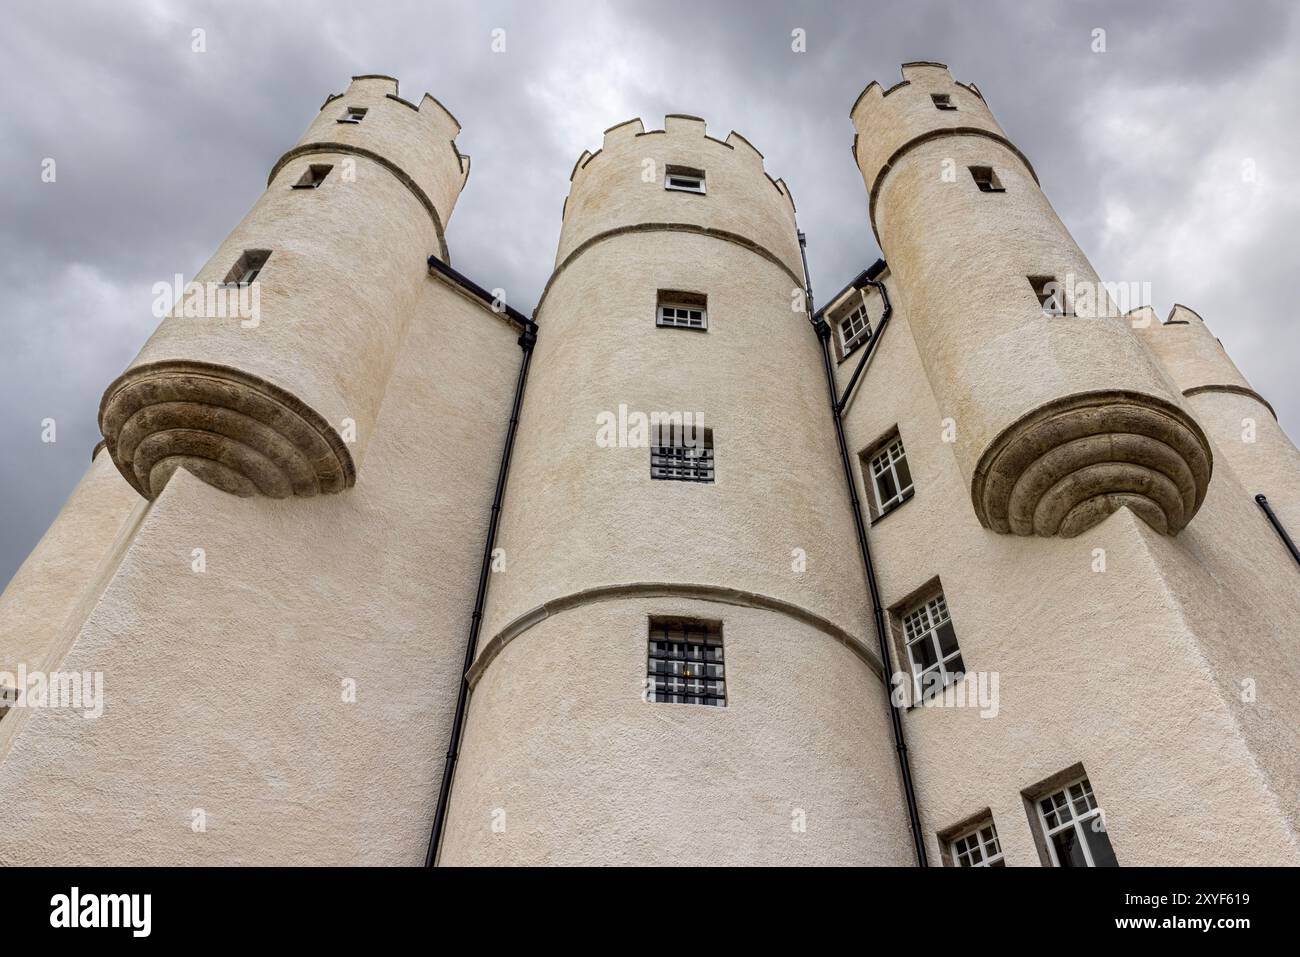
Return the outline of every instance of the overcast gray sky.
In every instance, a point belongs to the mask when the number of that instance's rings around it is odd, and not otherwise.
[[[851,158],[849,108],[870,79],[893,84],[905,60],[943,60],[957,79],[977,82],[1004,128],[1035,165],[1046,193],[1105,280],[1152,283],[1152,303],[1163,317],[1175,300],[1198,310],[1294,436],[1300,428],[1300,379],[1289,283],[1297,274],[1300,7],[1286,2],[949,3],[626,2],[214,3],[121,1],[6,4],[0,48],[4,125],[0,143],[0,274],[6,294],[0,333],[0,584],[8,581],[89,464],[99,397],[154,329],[151,286],[179,272],[190,278],[260,194],[272,163],[301,135],[327,94],[343,90],[354,73],[398,76],[406,99],[435,94],[464,124],[457,145],[473,157],[472,175],[448,228],[456,267],[530,309],[551,268],[570,171],[581,150],[598,148],[603,129],[636,115],[654,129],[670,111],[704,116],[717,137],[737,129],[765,154],[769,172],[790,184],[807,235],[814,287],[824,297],[877,257],[862,182]],[[807,52],[791,52],[791,30],[806,30]],[[57,442],[40,441],[44,418],[57,420]],[[56,159],[57,182],[41,182],[42,160]],[[191,52],[195,28],[206,30],[206,53]],[[506,52],[492,52],[494,29],[505,30]],[[1106,53],[1092,52],[1096,28],[1105,29]]]

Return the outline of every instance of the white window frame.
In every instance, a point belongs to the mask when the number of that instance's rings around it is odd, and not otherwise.
[[[964,660],[961,672],[948,669],[948,663],[962,657],[959,641],[953,651],[945,655],[939,640],[938,627],[952,621],[944,593],[941,591],[931,597],[910,607],[902,614],[904,645],[910,669],[913,673],[915,700],[919,700],[926,690],[923,686],[925,677],[937,671],[943,678],[940,687],[944,687],[964,673]],[[918,672],[917,659],[912,649],[926,640],[933,643],[935,663]]]
[[[706,194],[706,188],[705,173],[674,172],[672,167],[668,167],[665,173],[664,186],[665,190],[682,191],[699,194]],[[680,181],[675,184],[674,180]]]
[[[668,301],[658,304],[656,324],[661,327],[682,328],[707,331],[708,327],[708,318],[706,306],[674,301]]]
[[[872,333],[871,323],[865,300],[861,302],[842,317],[837,324],[840,340],[842,356],[846,356],[859,346],[870,340]]]
[[[1004,856],[994,820],[990,818],[984,822],[963,832],[949,842],[949,851],[954,867],[980,867],[1005,866]],[[987,838],[985,832],[990,832]],[[965,846],[959,850],[959,845]],[[964,863],[965,858],[970,863]]]
[[[868,459],[868,471],[871,477],[872,491],[876,501],[877,511],[881,515],[906,501],[914,491],[914,481],[911,476],[910,462],[908,469],[909,479],[905,487],[898,472],[897,463],[906,460],[906,452],[899,436],[895,436]],[[884,499],[879,478],[887,472],[892,475],[896,493],[887,500]]]
[[[1072,827],[1076,830],[1078,840],[1083,852],[1087,868],[1096,867],[1084,827],[1091,827],[1094,820],[1101,819],[1101,831],[1105,833],[1105,819],[1086,774],[1059,788],[1056,788],[1035,800],[1035,806],[1043,836],[1053,867],[1061,867],[1053,839],[1054,835]],[[1053,804],[1053,814],[1057,819],[1057,825],[1050,825],[1042,806],[1049,799]],[[1074,804],[1074,800],[1081,800],[1090,809],[1080,816]],[[1081,787],[1081,794],[1077,799],[1070,793],[1072,788]],[[1064,804],[1056,804],[1057,797],[1064,797]],[[1069,812],[1068,820],[1063,818],[1062,809]]]

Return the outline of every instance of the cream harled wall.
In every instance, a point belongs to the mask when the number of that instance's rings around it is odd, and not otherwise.
[[[1041,192],[1030,164],[1006,138],[976,88],[955,82],[942,64],[904,64],[902,82],[886,90],[873,81],[854,104],[855,154],[870,196],[873,226],[895,279],[897,300],[908,309],[929,384],[956,431],[955,452],[980,522],[996,531],[1024,535],[1076,535],[1124,504],[1159,531],[1174,534],[1183,528],[1201,505],[1212,467],[1207,441],[1125,320],[1105,298],[1106,315],[1089,318],[1046,318],[1028,276],[1047,276],[1069,286],[1080,283],[1101,293],[1097,275]],[[969,168],[991,167],[1006,192],[981,192]],[[949,109],[939,109],[933,97],[946,97]]]
[[[802,283],[792,200],[744,138],[711,139],[699,119],[669,116],[663,131],[645,131],[638,120],[610,129],[601,150],[578,161],[566,208],[557,266],[538,313],[540,333],[520,427],[500,536],[505,568],[494,575],[442,860],[446,863],[739,862],[907,863],[906,830],[881,687],[863,629],[868,614],[821,372],[818,343],[798,305]],[[644,702],[649,621],[654,614],[722,621],[729,698],[725,708]],[[713,431],[717,476],[713,484],[650,479],[650,449],[599,447],[598,416],[628,412],[691,412]],[[655,326],[659,289],[707,295],[708,332]],[[705,171],[705,195],[664,189],[667,164]],[[791,827],[802,809],[808,830]]]
[[[253,330],[206,328],[207,320],[169,318],[144,355],[179,357],[167,369],[204,359],[229,412],[244,395],[239,375],[277,383],[331,422],[345,410],[359,421],[354,487],[314,498],[228,495],[202,466],[186,458],[147,499],[125,482],[104,451],[0,601],[0,672],[26,667],[103,675],[103,715],[89,720],[76,708],[14,708],[0,722],[0,864],[422,864],[461,670],[496,475],[521,358],[518,327],[427,270],[426,257],[446,254],[430,211],[382,155],[420,187],[445,223],[458,189],[453,120],[428,96],[418,109],[390,97],[396,82],[364,77],[329,102],[300,147],[273,174],[269,190],[202,275],[219,277],[243,246],[269,247],[261,324]],[[168,414],[182,381],[147,379],[145,421]],[[319,191],[289,189],[310,161],[335,166]],[[219,414],[210,402],[205,411],[181,409],[192,431]],[[336,124],[345,107],[368,108],[362,125]],[[158,440],[177,456],[188,439],[163,429]],[[212,432],[214,444],[250,441],[245,433]],[[340,176],[348,159],[357,159],[355,180]],[[286,420],[272,417],[259,424],[287,428]]]

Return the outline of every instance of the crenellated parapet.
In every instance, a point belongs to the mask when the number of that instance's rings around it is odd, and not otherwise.
[[[1276,419],[1276,415],[1270,403],[1251,386],[1198,313],[1181,304],[1175,304],[1163,323],[1150,305],[1142,306],[1128,313],[1130,323],[1185,397],[1207,392],[1235,393],[1256,399]]]
[[[761,153],[744,137],[733,130],[724,141],[708,135],[704,119],[685,115],[668,115],[661,130],[646,130],[640,119],[629,120],[606,130],[600,150],[582,153],[575,165],[563,213],[563,227],[556,260],[557,270],[578,250],[599,238],[629,230],[672,229],[708,233],[746,246],[777,262],[793,276],[802,277],[793,199],[784,181],[769,176]],[[665,189],[665,177],[675,169],[704,175],[704,190],[696,195]]]
[[[977,87],[954,80],[946,65],[933,62],[913,62],[901,65],[902,80],[887,89],[874,80],[862,91],[850,111],[850,117],[859,133],[853,140],[853,154],[861,171],[871,199],[871,217],[874,228],[877,195],[887,173],[908,152],[936,138],[957,136],[988,140],[1001,146],[1018,158],[1027,174],[1038,182],[1032,165],[1011,141],[996,120]]]

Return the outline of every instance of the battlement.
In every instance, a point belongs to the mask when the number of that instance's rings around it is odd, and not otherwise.
[[[355,75],[345,92],[330,95],[298,144],[280,159],[271,172],[270,181],[292,160],[303,155],[336,152],[356,154],[384,165],[407,184],[431,213],[438,233],[440,254],[446,255],[442,235],[470,171],[470,158],[460,153],[454,142],[462,127],[453,114],[428,92],[417,104],[400,97],[397,79],[384,75]]]
[[[1201,392],[1225,392],[1249,395],[1263,404],[1276,417],[1271,405],[1253,389],[1199,314],[1183,304],[1174,304],[1165,320],[1161,322],[1154,308],[1148,305],[1132,310],[1126,315],[1142,342],[1185,396]]]
[[[605,130],[601,147],[593,153],[585,150],[578,159],[570,176],[571,183],[576,183],[580,174],[588,168],[592,161],[608,153],[619,152],[628,147],[635,149],[640,139],[647,137],[663,137],[666,143],[679,144],[693,150],[701,147],[732,151],[735,159],[763,175],[794,210],[794,200],[785,180],[772,177],[765,169],[763,154],[743,135],[733,130],[722,140],[708,134],[706,121],[702,118],[686,114],[669,114],[665,116],[663,129],[646,130],[642,118],[632,118]]]
[[[955,81],[945,64],[925,61],[902,64],[902,80],[887,89],[874,79],[862,92],[849,112],[856,130],[853,146],[854,156],[873,199],[887,171],[914,145],[943,136],[980,136],[1000,142],[1018,156],[1033,176],[1032,166],[1009,140],[991,112],[982,94],[975,85]]]
[[[570,192],[561,214],[564,222],[557,264],[590,238],[611,230],[649,225],[693,227],[734,236],[761,248],[782,262],[789,271],[801,275],[796,235],[794,197],[785,182],[768,174],[762,153],[744,136],[732,130],[723,140],[709,134],[704,118],[686,114],[668,114],[661,129],[647,129],[640,118],[630,119],[606,129],[599,150],[582,152],[572,170]],[[696,194],[666,188],[666,175],[674,167],[704,174],[704,188]]]

